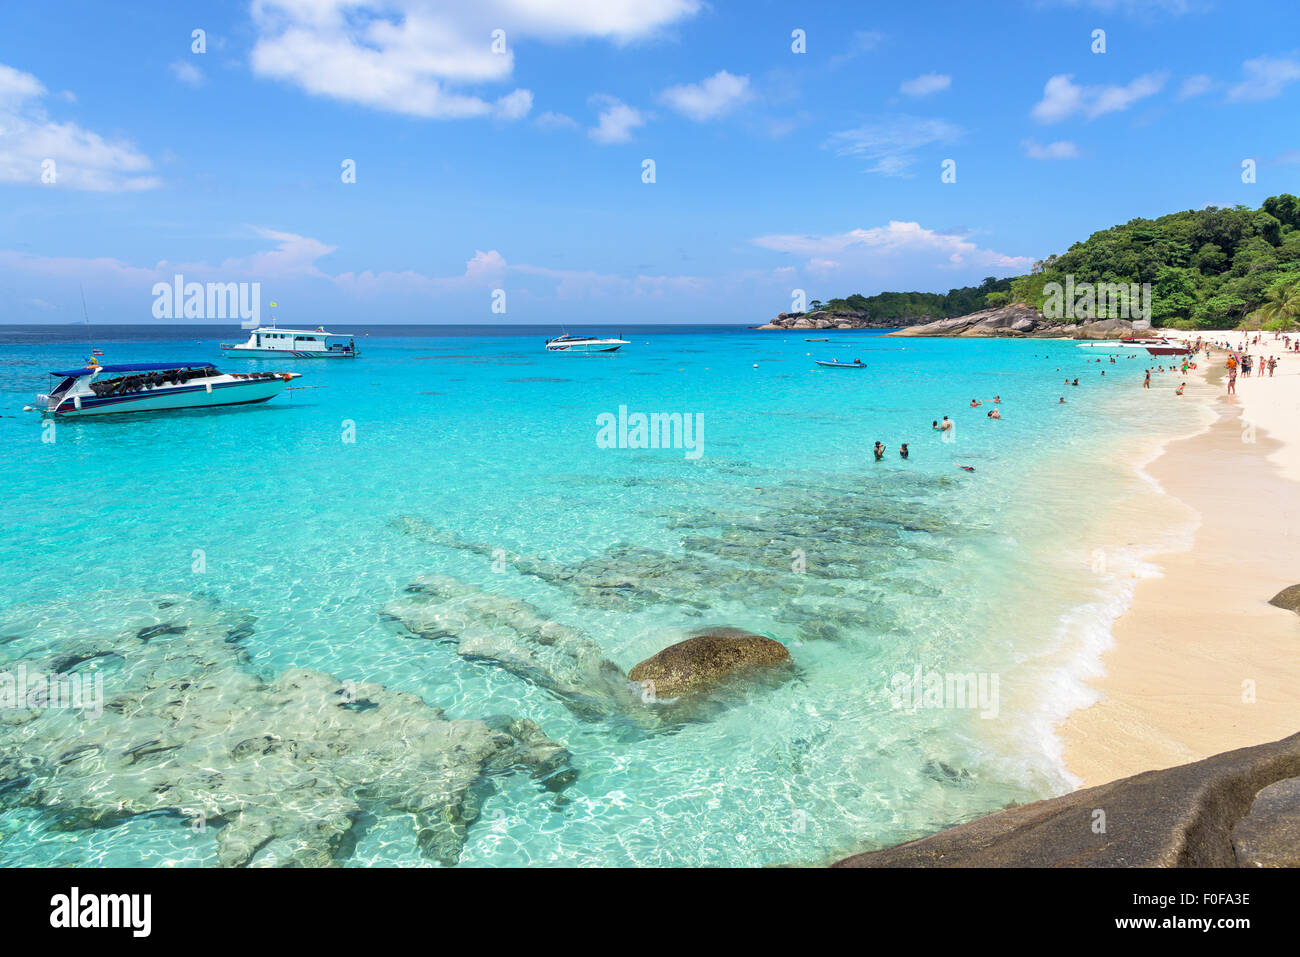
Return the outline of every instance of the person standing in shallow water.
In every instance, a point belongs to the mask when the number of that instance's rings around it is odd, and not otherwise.
[[[875,461],[881,461],[886,450],[886,448],[879,440],[875,444],[873,452],[874,452]]]
[[[1150,389],[1151,379],[1151,371],[1149,367],[1145,371],[1145,376],[1143,384],[1143,389]]]
[[[909,458],[909,451],[907,443],[900,443],[899,453],[901,458],[905,459]]]

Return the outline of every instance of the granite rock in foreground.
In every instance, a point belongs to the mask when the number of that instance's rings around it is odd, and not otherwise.
[[[1286,588],[1270,599],[1269,604],[1293,612],[1300,613],[1300,583]]]
[[[1227,752],[1191,764],[1144,773],[1096,787],[996,813],[902,845],[848,857],[834,867],[1196,867],[1295,866],[1300,855],[1294,842],[1300,829],[1300,733],[1276,742]]]

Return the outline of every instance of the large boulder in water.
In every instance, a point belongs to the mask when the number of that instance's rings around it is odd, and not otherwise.
[[[714,628],[702,632],[666,648],[632,668],[628,676],[632,681],[652,684],[654,698],[674,698],[713,688],[727,680],[748,673],[784,665],[792,660],[785,646],[770,638],[733,628]]]

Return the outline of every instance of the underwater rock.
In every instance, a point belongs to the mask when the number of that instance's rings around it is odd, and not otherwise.
[[[426,856],[454,865],[479,808],[476,794],[493,774],[524,770],[543,781],[572,775],[568,753],[531,722],[507,718],[488,722],[449,718],[414,695],[305,669],[291,669],[268,681],[249,669],[246,652],[228,637],[242,620],[227,620],[209,603],[174,597],[150,601],[113,596],[80,602],[63,615],[37,614],[8,630],[20,636],[6,650],[3,672],[71,676],[101,685],[103,710],[37,707],[6,709],[0,725],[0,804],[44,808],[65,830],[106,826],[137,815],[165,813],[196,833],[215,828],[218,859],[223,866],[330,866],[354,846],[353,823],[365,814],[405,812],[415,817],[417,845]],[[85,625],[67,621],[80,611],[87,615]],[[109,620],[122,624],[110,632],[98,623]]]
[[[785,646],[770,638],[734,628],[714,628],[672,645],[636,665],[629,673],[629,679],[653,688],[654,695],[659,698],[674,698],[714,688],[725,681],[756,671],[786,664],[792,660]]]
[[[408,597],[386,603],[381,613],[400,622],[408,631],[423,638],[453,642],[457,653],[465,658],[490,661],[519,676],[557,694],[573,710],[584,717],[596,717],[627,709],[635,701],[626,676],[617,665],[605,658],[598,645],[578,631],[549,619],[523,599],[494,594],[446,575],[428,575],[416,580],[406,589]]]
[[[724,694],[714,700],[666,710],[652,707],[685,691],[696,692],[715,689],[731,677],[791,660],[781,643],[740,629],[718,628],[706,630],[669,647],[636,667],[646,673],[629,675],[603,655],[598,645],[580,631],[547,619],[538,608],[520,599],[490,593],[444,574],[421,577],[406,589],[408,597],[387,603],[381,613],[399,622],[407,632],[422,638],[451,642],[461,657],[493,663],[535,685],[550,690],[579,717],[589,720],[614,718],[641,731],[683,722],[706,720],[731,705]],[[662,678],[652,693],[643,680]]]

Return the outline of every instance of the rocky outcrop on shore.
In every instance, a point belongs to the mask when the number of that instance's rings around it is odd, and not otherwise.
[[[897,330],[889,335],[900,336],[970,337],[1017,337],[1095,339],[1117,339],[1134,334],[1135,328],[1139,331],[1147,325],[1122,319],[1106,319],[1081,322],[1067,322],[1044,318],[1037,308],[1024,304],[1013,304],[984,310],[962,316],[942,319]]]
[[[1282,590],[1269,601],[1271,605],[1300,614],[1300,584],[1290,586]]]
[[[1118,339],[1149,328],[1149,323],[1120,319],[1102,319],[1078,322],[1047,319],[1035,307],[1019,303],[979,311],[961,316],[936,319],[928,315],[910,318],[877,319],[866,314],[823,310],[800,313],[782,313],[764,325],[755,327],[760,330],[811,331],[866,329],[891,329],[890,335],[902,336],[957,337],[1017,337],[1095,339]]]
[[[874,329],[893,329],[903,325],[929,321],[932,317],[926,316],[910,319],[877,319],[864,313],[823,310],[816,310],[811,312],[781,313],[767,323],[756,328],[760,330],[783,330],[787,331]]]
[[[1005,810],[900,846],[854,855],[838,862],[835,867],[1300,867],[1300,733],[1276,742],[1227,752],[1190,764],[1141,774],[1055,798]]]

